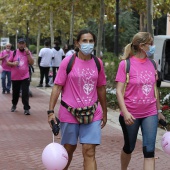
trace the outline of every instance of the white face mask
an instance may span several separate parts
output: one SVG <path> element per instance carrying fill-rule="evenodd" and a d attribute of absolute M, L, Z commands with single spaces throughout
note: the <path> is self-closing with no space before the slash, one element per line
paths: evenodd
<path fill-rule="evenodd" d="M 94 44 L 92 43 L 82 43 L 81 45 L 80 43 L 80 48 L 79 48 L 81 52 L 85 55 L 87 55 L 91 54 L 94 49 Z"/>

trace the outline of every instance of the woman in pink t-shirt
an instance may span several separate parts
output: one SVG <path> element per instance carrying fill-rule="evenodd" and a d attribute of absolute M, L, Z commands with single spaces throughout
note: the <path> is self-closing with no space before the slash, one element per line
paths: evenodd
<path fill-rule="evenodd" d="M 62 98 L 61 103 L 58 114 L 58 117 L 60 121 L 61 135 L 61 143 L 66 149 L 68 153 L 69 157 L 68 163 L 65 169 L 68 169 L 72 159 L 75 150 L 77 146 L 78 138 L 82 146 L 82 151 L 84 159 L 84 169 L 92 170 L 97 168 L 95 157 L 95 150 L 96 146 L 100 144 L 101 138 L 101 130 L 105 125 L 107 121 L 106 93 L 105 84 L 106 86 L 106 78 L 102 61 L 96 57 L 91 54 L 94 48 L 95 39 L 95 35 L 91 32 L 87 30 L 81 30 L 77 37 L 76 46 L 79 50 L 74 56 L 69 56 L 65 58 L 61 63 L 55 79 L 50 101 L 48 115 L 48 120 L 51 126 L 52 126 L 51 120 L 52 121 L 56 122 L 55 118 L 54 109 L 60 93 L 62 92 Z M 94 117 L 93 116 L 92 122 L 88 122 L 86 118 L 82 119 L 83 122 L 79 121 L 77 116 L 73 115 L 74 113 L 83 115 L 84 114 L 93 113 Z M 70 69 L 69 73 L 67 69 L 70 63 L 71 59 L 74 59 L 72 63 Z"/>
<path fill-rule="evenodd" d="M 141 127 L 142 134 L 143 138 L 143 145 L 144 165 L 143 169 L 147 170 L 150 169 L 155 169 L 155 161 L 154 157 L 156 136 L 157 130 L 158 119 L 162 119 L 165 120 L 165 118 L 162 114 L 160 108 L 159 98 L 156 98 L 155 93 L 157 75 L 153 63 L 147 58 L 154 54 L 155 48 L 153 44 L 153 39 L 149 32 L 139 32 L 133 37 L 132 42 L 125 47 L 124 54 L 120 63 L 119 66 L 116 77 L 117 85 L 117 97 L 121 111 L 119 119 L 120 125 L 121 125 L 124 137 L 124 146 L 121 153 L 121 170 L 127 170 L 131 157 L 131 153 L 133 152 L 137 138 L 139 127 Z M 129 58 L 130 62 L 129 82 L 124 92 L 126 78 L 126 71 L 125 59 Z"/>
<path fill-rule="evenodd" d="M 3 70 L 1 77 L 2 81 L 2 90 L 3 88 L 2 94 L 5 94 L 6 91 L 9 95 L 11 87 L 11 67 L 7 65 L 7 61 L 12 54 L 13 52 L 11 50 L 11 44 L 9 43 L 6 44 L 6 49 L 1 52 L 0 55 L 0 60 L 2 60 L 2 64 Z"/>

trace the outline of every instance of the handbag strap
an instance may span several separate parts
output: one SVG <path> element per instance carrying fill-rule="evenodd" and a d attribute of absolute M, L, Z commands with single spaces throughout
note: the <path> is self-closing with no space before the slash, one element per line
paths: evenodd
<path fill-rule="evenodd" d="M 61 105 L 65 107 L 67 110 L 71 112 L 74 111 L 78 110 L 78 111 L 84 108 L 73 108 L 66 103 L 62 100 L 61 101 Z M 98 101 L 96 101 L 93 105 L 93 106 L 96 110 L 98 103 Z M 87 108 L 89 107 L 88 105 Z M 90 107 L 92 107 L 91 105 Z"/>

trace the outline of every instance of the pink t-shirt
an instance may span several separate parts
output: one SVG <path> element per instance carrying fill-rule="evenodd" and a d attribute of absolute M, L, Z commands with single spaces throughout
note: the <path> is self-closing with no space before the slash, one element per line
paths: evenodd
<path fill-rule="evenodd" d="M 25 51 L 21 52 L 21 51 L 17 49 L 16 52 L 16 54 L 13 58 L 13 53 L 12 55 L 9 59 L 10 62 L 19 61 L 19 65 L 17 66 L 12 66 L 11 69 L 11 80 L 23 80 L 27 78 L 29 78 L 29 67 L 28 58 Z M 30 55 L 32 58 L 31 52 Z"/>
<path fill-rule="evenodd" d="M 130 60 L 130 70 L 129 75 L 130 79 L 125 92 L 124 98 L 127 109 L 135 118 L 141 118 L 157 114 L 156 101 L 155 95 L 154 92 L 154 84 L 156 83 L 155 74 L 155 69 L 153 65 L 149 59 L 148 58 L 145 60 L 141 61 L 135 58 L 136 57 L 131 57 Z M 124 60 L 120 62 L 116 77 L 116 81 L 119 82 L 125 83 L 126 79 L 125 64 L 125 60 Z"/>
<path fill-rule="evenodd" d="M 75 62 L 69 74 L 67 76 L 66 69 L 69 61 L 72 56 L 69 56 L 65 58 L 64 59 L 61 63 L 55 79 L 54 83 L 63 86 L 62 95 L 62 100 L 70 106 L 74 108 L 89 106 L 93 105 L 97 100 L 98 99 L 97 94 L 97 87 L 101 86 L 106 85 L 106 79 L 103 64 L 101 60 L 99 59 L 101 67 L 99 74 L 98 75 L 98 70 L 95 62 L 93 58 L 89 60 L 85 61 L 80 59 L 76 56 Z M 76 123 L 78 123 L 74 116 L 69 112 L 68 112 L 66 108 L 61 105 L 60 104 L 59 113 L 59 118 L 61 122 Z M 98 103 L 98 106 L 94 115 L 94 117 L 93 121 L 100 120 L 102 119 L 102 109 L 100 103 Z"/>
<path fill-rule="evenodd" d="M 7 53 L 9 55 L 3 59 L 2 60 L 2 66 L 4 71 L 11 71 L 11 66 L 9 66 L 8 67 L 7 62 L 10 57 L 10 55 L 11 57 L 13 53 L 10 49 L 10 51 L 4 50 L 0 53 L 0 58 L 4 57 Z"/>

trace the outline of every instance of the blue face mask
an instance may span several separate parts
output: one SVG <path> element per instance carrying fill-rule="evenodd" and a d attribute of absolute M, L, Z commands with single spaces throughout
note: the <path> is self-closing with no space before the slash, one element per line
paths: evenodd
<path fill-rule="evenodd" d="M 155 52 L 155 45 L 149 45 L 149 50 L 147 51 L 146 52 L 147 57 L 151 57 Z"/>
<path fill-rule="evenodd" d="M 88 43 L 82 43 L 81 45 L 80 43 L 80 48 L 79 48 L 81 52 L 85 55 L 87 55 L 91 54 L 94 48 L 94 44 Z"/>

